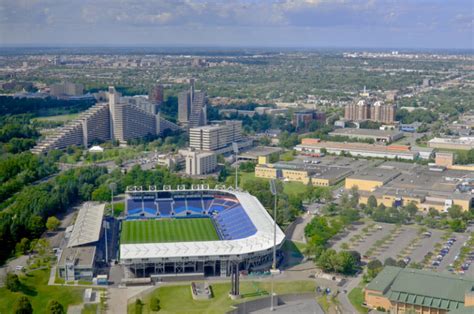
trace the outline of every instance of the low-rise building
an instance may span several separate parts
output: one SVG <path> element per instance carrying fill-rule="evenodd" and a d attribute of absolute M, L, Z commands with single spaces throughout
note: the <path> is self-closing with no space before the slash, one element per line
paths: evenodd
<path fill-rule="evenodd" d="M 359 143 L 338 142 L 328 141 L 322 141 L 318 139 L 306 138 L 301 140 L 301 144 L 295 146 L 295 149 L 303 154 L 312 155 L 319 155 L 325 151 L 325 152 L 338 155 L 347 153 L 355 157 L 359 156 L 362 157 L 381 158 L 394 159 L 415 160 L 419 157 L 419 153 L 411 150 L 409 146 L 399 145 L 389 145 L 387 146 L 383 145 Z"/>
<path fill-rule="evenodd" d="M 255 176 L 260 178 L 277 179 L 294 182 L 300 182 L 304 184 L 310 184 L 317 186 L 330 186 L 335 185 L 353 172 L 351 169 L 343 167 L 331 166 L 321 166 L 309 164 L 303 164 L 295 162 L 278 162 L 274 164 L 260 164 L 255 167 Z"/>
<path fill-rule="evenodd" d="M 401 174 L 399 171 L 393 170 L 384 170 L 377 168 L 373 168 L 366 170 L 350 176 L 346 178 L 345 183 L 345 188 L 350 189 L 356 187 L 361 191 L 374 191 L 376 188 L 381 187 Z"/>
<path fill-rule="evenodd" d="M 375 196 L 378 204 L 382 204 L 388 207 L 395 207 L 404 206 L 410 203 L 414 203 L 420 211 L 428 212 L 430 208 L 443 212 L 453 205 L 458 205 L 465 211 L 471 210 L 473 203 L 473 195 L 470 187 L 474 181 L 474 172 L 460 170 L 448 169 L 441 167 L 422 166 L 413 164 L 405 164 L 393 162 L 391 165 L 382 165 L 377 167 L 362 171 L 346 179 L 345 188 L 349 189 L 355 186 L 360 190 L 359 202 L 362 204 L 367 204 L 369 196 Z"/>
<path fill-rule="evenodd" d="M 432 148 L 444 149 L 461 150 L 467 150 L 474 149 L 474 136 L 465 136 L 467 137 L 447 138 L 437 138 L 439 137 L 434 138 L 429 141 L 428 142 L 428 146 Z"/>
<path fill-rule="evenodd" d="M 367 286 L 364 290 L 364 294 L 365 302 L 369 308 L 376 309 L 383 309 L 395 314 L 402 313 L 445 314 L 448 313 L 474 313 L 474 279 L 467 277 L 462 277 L 450 274 L 438 273 L 431 271 L 386 266 Z"/>
<path fill-rule="evenodd" d="M 373 129 L 363 129 L 347 128 L 342 129 L 337 129 L 329 133 L 330 136 L 341 136 L 363 140 L 372 140 L 375 142 L 390 143 L 399 139 L 403 138 L 403 133 L 399 131 L 389 131 Z"/>

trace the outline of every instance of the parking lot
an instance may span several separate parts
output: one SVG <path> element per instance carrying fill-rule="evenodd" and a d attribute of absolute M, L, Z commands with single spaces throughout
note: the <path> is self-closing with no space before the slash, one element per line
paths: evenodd
<path fill-rule="evenodd" d="M 367 222 L 351 226 L 350 230 L 337 239 L 332 243 L 332 247 L 337 250 L 346 249 L 358 251 L 367 260 L 376 258 L 383 262 L 389 257 L 399 260 L 409 257 L 410 262 L 422 263 L 424 267 L 433 270 L 446 272 L 450 270 L 456 258 L 460 253 L 461 248 L 466 245 L 472 230 L 468 230 L 464 233 L 454 233 L 435 229 L 421 230 L 418 225 L 398 226 L 391 224 L 371 222 Z M 474 277 L 474 266 L 466 268 L 465 273 L 466 276 Z M 439 264 L 432 265 L 444 247 L 448 247 L 439 259 Z M 432 256 L 429 259 L 424 257 L 431 252 Z M 451 241 L 452 244 L 448 243 L 450 238 L 455 238 L 455 241 Z M 469 262 L 469 258 L 466 258 L 465 262 Z M 474 251 L 474 247 L 468 251 Z"/>

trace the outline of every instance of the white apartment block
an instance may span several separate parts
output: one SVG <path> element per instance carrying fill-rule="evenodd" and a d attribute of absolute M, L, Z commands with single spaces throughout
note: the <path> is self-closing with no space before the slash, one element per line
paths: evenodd
<path fill-rule="evenodd" d="M 180 150 L 179 153 L 184 156 L 185 160 L 185 164 L 186 174 L 191 175 L 201 175 L 208 174 L 214 172 L 217 167 L 217 155 L 212 152 L 207 152 L 192 150 Z"/>
<path fill-rule="evenodd" d="M 232 121 L 229 120 L 214 122 L 216 124 L 193 128 L 189 130 L 190 147 L 198 150 L 209 151 L 216 151 L 231 145 L 234 142 L 239 142 L 242 138 L 242 121 Z"/>

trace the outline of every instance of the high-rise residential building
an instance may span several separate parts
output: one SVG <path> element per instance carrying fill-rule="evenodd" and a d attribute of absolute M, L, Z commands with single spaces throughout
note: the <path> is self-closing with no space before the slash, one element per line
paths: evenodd
<path fill-rule="evenodd" d="M 385 104 L 380 101 L 376 101 L 370 108 L 370 120 L 371 120 L 388 124 L 393 124 L 395 121 L 395 117 L 396 109 L 395 105 L 391 104 Z"/>
<path fill-rule="evenodd" d="M 345 119 L 348 120 L 356 120 L 354 121 L 366 120 L 368 119 L 370 112 L 368 104 L 363 100 L 361 100 L 356 103 L 354 103 L 350 104 L 345 107 Z"/>
<path fill-rule="evenodd" d="M 164 130 L 178 130 L 177 125 L 160 117 L 160 113 L 156 114 L 142 109 L 136 102 L 130 101 L 130 98 L 122 97 L 113 87 L 109 87 L 108 98 L 108 102 L 104 103 L 98 103 L 84 112 L 75 120 L 58 129 L 53 135 L 46 138 L 38 143 L 32 150 L 33 153 L 44 153 L 54 149 L 62 149 L 72 145 L 83 146 L 87 147 L 90 144 L 96 141 L 102 141 L 114 139 L 123 142 L 131 139 L 143 137 L 147 135 L 157 135 L 162 134 Z"/>
<path fill-rule="evenodd" d="M 370 120 L 383 123 L 392 124 L 395 122 L 396 106 L 392 104 L 385 104 L 380 101 L 376 101 L 375 103 L 371 104 L 367 103 L 365 100 L 361 100 L 356 103 L 349 104 L 345 108 L 344 117 L 346 120 L 359 121 Z"/>
<path fill-rule="evenodd" d="M 202 126 L 207 124 L 207 97 L 205 92 L 195 90 L 194 79 L 190 80 L 191 85 L 190 90 L 179 93 L 178 98 L 178 122 L 185 127 L 190 128 Z"/>
<path fill-rule="evenodd" d="M 191 175 L 202 175 L 214 172 L 217 167 L 217 156 L 214 152 L 210 152 L 198 151 L 191 149 L 187 150 L 180 150 L 179 153 L 184 156 L 185 160 L 185 164 L 186 174 Z"/>
<path fill-rule="evenodd" d="M 158 84 L 154 86 L 149 90 L 148 97 L 149 102 L 155 104 L 161 104 L 164 100 L 164 91 L 163 86 L 162 84 Z"/>
<path fill-rule="evenodd" d="M 207 151 L 216 151 L 229 146 L 234 142 L 239 142 L 242 138 L 242 121 L 238 120 L 226 120 L 224 121 L 214 121 L 212 125 L 203 126 L 189 129 L 190 147 L 198 150 Z"/>
<path fill-rule="evenodd" d="M 79 84 L 67 82 L 63 82 L 65 83 L 58 84 L 54 84 L 50 86 L 50 95 L 58 97 L 61 96 L 79 96 L 83 95 L 84 91 L 84 86 L 83 84 Z"/>

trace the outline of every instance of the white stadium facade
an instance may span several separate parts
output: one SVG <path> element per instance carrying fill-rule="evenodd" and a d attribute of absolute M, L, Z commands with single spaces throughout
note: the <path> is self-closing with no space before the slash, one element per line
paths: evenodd
<path fill-rule="evenodd" d="M 145 189 L 141 187 L 127 187 L 126 220 L 165 219 L 195 217 L 199 216 L 212 218 L 213 224 L 219 236 L 219 240 L 211 241 L 196 241 L 178 242 L 120 244 L 120 254 L 119 261 L 125 268 L 130 277 L 139 278 L 158 276 L 175 276 L 181 274 L 188 274 L 208 276 L 230 276 L 234 266 L 239 270 L 260 271 L 267 270 L 271 267 L 274 244 L 278 250 L 285 241 L 285 236 L 281 229 L 276 225 L 276 241 L 274 242 L 274 221 L 258 199 L 247 192 L 219 186 L 212 189 L 205 185 L 193 185 L 190 190 L 182 186 L 173 189 L 165 185 L 161 191 L 152 186 Z"/>

